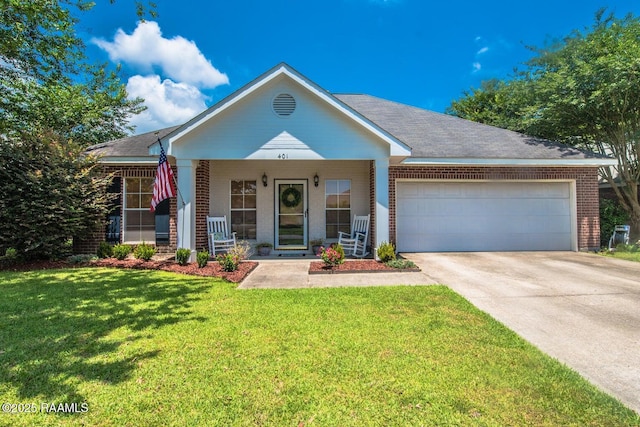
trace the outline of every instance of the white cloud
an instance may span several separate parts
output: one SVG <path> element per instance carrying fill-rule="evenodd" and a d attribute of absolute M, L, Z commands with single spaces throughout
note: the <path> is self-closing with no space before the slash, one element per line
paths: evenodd
<path fill-rule="evenodd" d="M 205 96 L 195 87 L 186 83 L 177 83 L 169 79 L 161 80 L 158 75 L 143 76 L 137 75 L 129 78 L 126 89 L 131 98 L 140 97 L 145 99 L 145 104 L 149 109 L 131 119 L 130 123 L 136 126 L 136 133 L 141 133 L 184 123 L 202 111 L 206 109 Z"/>
<path fill-rule="evenodd" d="M 472 73 L 476 73 L 480 71 L 481 71 L 482 67 L 481 63 L 477 62 L 474 62 L 472 65 L 473 69 Z"/>
<path fill-rule="evenodd" d="M 186 122 L 205 109 L 207 96 L 200 89 L 212 89 L 221 85 L 229 84 L 228 76 L 215 68 L 199 49 L 194 42 L 179 36 L 168 39 L 164 37 L 158 24 L 152 21 L 140 22 L 131 34 L 126 34 L 121 28 L 117 31 L 112 42 L 102 39 L 92 39 L 92 42 L 107 52 L 111 61 L 124 63 L 137 74 L 129 78 L 126 88 L 130 98 L 142 97 L 147 110 L 131 119 L 129 123 L 136 126 L 136 133 L 146 132 Z"/>
<path fill-rule="evenodd" d="M 489 51 L 489 47 L 485 46 L 486 47 L 483 47 L 476 52 L 476 55 L 481 55 L 488 52 Z"/>
<path fill-rule="evenodd" d="M 229 83 L 227 75 L 216 69 L 211 63 L 200 51 L 194 42 L 179 36 L 169 39 L 163 37 L 159 25 L 151 20 L 144 22 L 139 22 L 132 34 L 126 34 L 121 28 L 117 31 L 112 42 L 101 39 L 92 39 L 92 42 L 107 52 L 111 60 L 115 62 L 123 62 L 145 73 L 151 72 L 155 67 L 159 67 L 164 75 L 176 81 L 184 82 L 202 88 L 212 88 Z"/>

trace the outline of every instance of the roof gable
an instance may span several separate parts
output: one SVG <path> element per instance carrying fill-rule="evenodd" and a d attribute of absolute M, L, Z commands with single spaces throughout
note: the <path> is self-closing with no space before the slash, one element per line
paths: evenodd
<path fill-rule="evenodd" d="M 232 94 L 206 110 L 188 122 L 173 131 L 162 140 L 167 142 L 167 153 L 172 154 L 172 144 L 196 132 L 207 123 L 222 115 L 226 112 L 258 92 L 263 88 L 279 79 L 284 79 L 296 85 L 310 95 L 350 120 L 358 126 L 386 142 L 389 146 L 390 155 L 404 157 L 411 155 L 411 148 L 405 144 L 336 98 L 331 94 L 296 71 L 285 63 L 281 63 Z M 157 144 L 150 146 L 150 152 L 154 153 L 159 152 Z"/>

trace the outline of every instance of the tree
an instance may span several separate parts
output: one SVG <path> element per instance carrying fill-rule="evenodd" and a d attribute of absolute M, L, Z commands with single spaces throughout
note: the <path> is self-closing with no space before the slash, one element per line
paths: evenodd
<path fill-rule="evenodd" d="M 83 0 L 0 0 L 0 256 L 10 247 L 16 248 L 21 256 L 28 259 L 56 257 L 69 238 L 93 231 L 102 224 L 106 213 L 108 179 L 98 173 L 96 159 L 84 155 L 83 151 L 89 145 L 124 136 L 132 130 L 128 123 L 129 117 L 143 110 L 141 99 L 129 100 L 124 86 L 117 75 L 118 70 L 106 71 L 104 65 L 89 63 L 84 53 L 84 44 L 74 31 L 78 21 L 71 12 L 77 10 L 80 14 L 92 7 L 93 3 Z M 146 8 L 140 2 L 137 13 L 143 14 Z"/>
<path fill-rule="evenodd" d="M 141 99 L 129 100 L 116 70 L 108 72 L 105 64 L 91 64 L 86 61 L 83 42 L 75 33 L 75 26 L 78 21 L 71 12 L 74 7 L 81 12 L 90 9 L 94 3 L 78 0 L 33 0 L 29 1 L 13 0 L 0 0 L 0 135 L 20 138 L 24 133 L 55 132 L 63 138 L 72 139 L 87 145 L 125 136 L 133 130 L 128 123 L 130 116 L 143 110 Z"/>
<path fill-rule="evenodd" d="M 484 86 L 477 90 L 465 93 L 463 98 L 452 103 L 448 112 L 465 118 L 507 128 L 536 136 L 559 141 L 616 158 L 618 166 L 600 169 L 601 176 L 611 184 L 621 205 L 629 215 L 633 235 L 637 238 L 640 234 L 640 204 L 638 198 L 640 179 L 639 157 L 640 149 L 640 20 L 631 14 L 620 20 L 602 10 L 597 13 L 594 25 L 583 32 L 575 31 L 558 43 L 541 49 L 532 48 L 535 57 L 525 64 L 526 68 L 509 80 Z"/>
<path fill-rule="evenodd" d="M 8 248 L 15 248 L 22 259 L 27 260 L 57 258 L 64 253 L 63 248 L 70 237 L 92 232 L 106 215 L 110 206 L 106 190 L 111 179 L 100 172 L 94 159 L 83 155 L 84 147 L 69 140 L 60 140 L 53 134 L 48 134 L 7 141 L 0 144 L 0 216 L 0 254 L 4 254 Z"/>

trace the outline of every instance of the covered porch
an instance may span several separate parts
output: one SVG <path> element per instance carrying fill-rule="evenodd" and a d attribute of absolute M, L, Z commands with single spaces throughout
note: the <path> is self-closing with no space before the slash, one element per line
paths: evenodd
<path fill-rule="evenodd" d="M 177 205 L 177 247 L 192 249 L 192 254 L 208 245 L 206 221 L 207 216 L 226 216 L 230 231 L 235 231 L 239 240 L 246 240 L 253 246 L 258 243 L 272 244 L 272 255 L 290 256 L 311 255 L 313 241 L 321 240 L 326 244 L 337 241 L 339 231 L 349 232 L 353 215 L 371 215 L 368 245 L 372 250 L 382 241 L 389 241 L 389 205 L 388 162 L 372 160 L 216 160 L 182 161 L 178 159 L 176 173 L 180 195 Z"/>

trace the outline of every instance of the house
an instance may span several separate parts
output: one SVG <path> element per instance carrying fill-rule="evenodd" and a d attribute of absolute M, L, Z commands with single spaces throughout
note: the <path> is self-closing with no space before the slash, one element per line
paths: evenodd
<path fill-rule="evenodd" d="M 399 251 L 441 251 L 586 250 L 599 248 L 598 167 L 613 164 L 613 160 L 560 144 L 370 96 L 355 94 L 331 94 L 286 64 L 279 64 L 183 125 L 92 146 L 88 151 L 100 156 L 106 171 L 116 174 L 113 189 L 119 196 L 107 234 L 99 237 L 122 242 L 153 242 L 171 252 L 178 246 L 196 250 L 207 247 L 206 215 L 225 216 L 241 240 L 272 243 L 276 254 L 310 253 L 309 241 L 318 237 L 330 242 L 336 239 L 339 231 L 348 231 L 353 215 L 371 215 L 369 245 L 374 248 L 385 240 L 395 243 Z M 159 138 L 176 173 L 179 196 L 160 204 L 155 214 L 148 211 L 160 147 Z"/>

